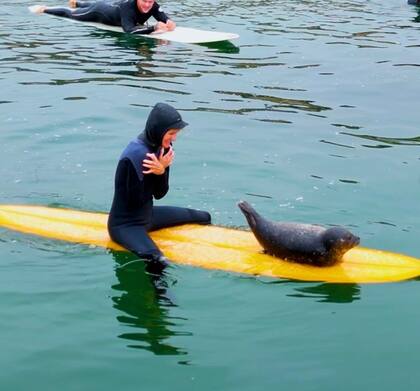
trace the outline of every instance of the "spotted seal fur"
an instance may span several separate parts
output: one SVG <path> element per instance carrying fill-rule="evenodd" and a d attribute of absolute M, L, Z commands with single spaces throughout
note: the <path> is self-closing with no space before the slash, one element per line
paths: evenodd
<path fill-rule="evenodd" d="M 259 215 L 251 206 L 247 201 L 240 201 L 238 205 L 247 220 L 250 227 L 258 241 L 267 253 L 282 259 L 319 266 L 330 266 L 341 260 L 342 256 L 350 249 L 358 245 L 361 239 L 354 235 L 343 227 L 332 227 L 327 229 L 321 226 L 316 225 L 288 222 L 272 222 Z"/>

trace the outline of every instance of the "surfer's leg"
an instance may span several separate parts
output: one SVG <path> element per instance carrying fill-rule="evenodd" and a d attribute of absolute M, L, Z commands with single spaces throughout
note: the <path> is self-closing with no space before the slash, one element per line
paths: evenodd
<path fill-rule="evenodd" d="M 211 224 L 211 217 L 209 213 L 205 211 L 201 211 L 193 209 L 179 207 L 167 206 L 153 206 L 153 212 L 152 221 L 150 226 L 148 230 L 151 231 L 163 228 L 170 227 L 178 225 L 187 224 Z"/>
<path fill-rule="evenodd" d="M 116 242 L 131 252 L 137 255 L 141 259 L 147 262 L 148 270 L 154 272 L 161 272 L 168 264 L 166 259 L 161 251 L 149 236 L 144 226 L 120 226 L 118 227 L 109 227 L 108 229 L 112 240 Z"/>
<path fill-rule="evenodd" d="M 153 241 L 149 236 L 145 227 L 143 226 L 130 226 L 125 226 L 113 227 L 109 229 L 110 236 L 113 240 L 128 250 L 136 254 L 141 258 L 149 259 L 158 256 L 162 255 L 162 253 Z"/>
<path fill-rule="evenodd" d="M 89 7 L 95 4 L 95 2 L 89 1 L 84 1 L 70 0 L 70 3 L 75 5 L 74 6 L 73 8 L 84 8 Z"/>
<path fill-rule="evenodd" d="M 101 14 L 97 10 L 96 2 L 91 5 L 91 6 L 87 7 L 72 9 L 64 7 L 49 7 L 44 10 L 44 12 L 55 16 L 63 17 L 76 20 L 88 22 L 100 22 L 102 18 L 101 19 Z"/>

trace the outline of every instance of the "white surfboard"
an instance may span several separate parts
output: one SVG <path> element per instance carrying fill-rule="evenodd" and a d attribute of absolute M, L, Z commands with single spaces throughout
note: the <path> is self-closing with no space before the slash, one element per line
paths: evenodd
<path fill-rule="evenodd" d="M 224 41 L 240 38 L 238 34 L 213 31 L 209 31 L 191 28 L 177 26 L 174 31 L 159 33 L 155 33 L 144 35 L 138 35 L 138 36 L 162 40 L 193 44 L 200 43 L 206 43 Z M 123 29 L 118 26 L 114 26 L 93 22 L 84 22 L 45 13 L 41 15 L 46 15 L 90 26 L 103 30 L 115 32 L 124 33 Z M 28 7 L 29 11 L 33 13 L 38 13 L 39 5 L 35 5 Z M 67 7 L 59 7 L 63 9 Z M 48 8 L 54 8 L 53 6 Z M 136 34 L 132 35 L 136 37 Z"/>

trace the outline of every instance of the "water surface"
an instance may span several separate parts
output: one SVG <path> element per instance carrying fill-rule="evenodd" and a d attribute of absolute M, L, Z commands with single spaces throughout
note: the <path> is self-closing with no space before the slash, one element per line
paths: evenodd
<path fill-rule="evenodd" d="M 163 203 L 210 210 L 216 225 L 245 226 L 245 222 L 235 204 L 240 198 L 250 201 L 263 214 L 273 219 L 344 225 L 362 237 L 362 245 L 420 257 L 419 237 L 420 143 L 418 106 L 420 10 L 400 0 L 262 1 L 161 1 L 168 13 L 181 25 L 239 33 L 241 38 L 229 44 L 187 45 L 155 41 L 105 32 L 45 16 L 34 17 L 27 12 L 28 1 L 4 1 L 0 18 L 0 149 L 0 202 L 61 206 L 83 210 L 108 211 L 112 197 L 114 169 L 122 148 L 141 131 L 151 107 L 160 100 L 176 106 L 190 125 L 178 138 L 170 192 Z M 168 390 L 261 389 L 332 390 L 418 388 L 417 356 L 419 347 L 418 281 L 375 285 L 306 283 L 258 278 L 177 266 L 163 279 L 153 279 L 132 256 L 0 230 L 0 332 L 2 343 L 0 387 L 4 389 L 137 389 Z"/>

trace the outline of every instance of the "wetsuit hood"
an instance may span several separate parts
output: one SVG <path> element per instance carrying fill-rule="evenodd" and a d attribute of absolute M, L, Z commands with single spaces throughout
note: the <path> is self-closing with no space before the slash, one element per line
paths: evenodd
<path fill-rule="evenodd" d="M 148 117 L 144 131 L 139 136 L 140 139 L 154 149 L 160 148 L 165 133 L 170 129 L 181 129 L 188 125 L 187 123 L 183 121 L 178 111 L 173 107 L 165 103 L 157 103 L 153 108 Z"/>

